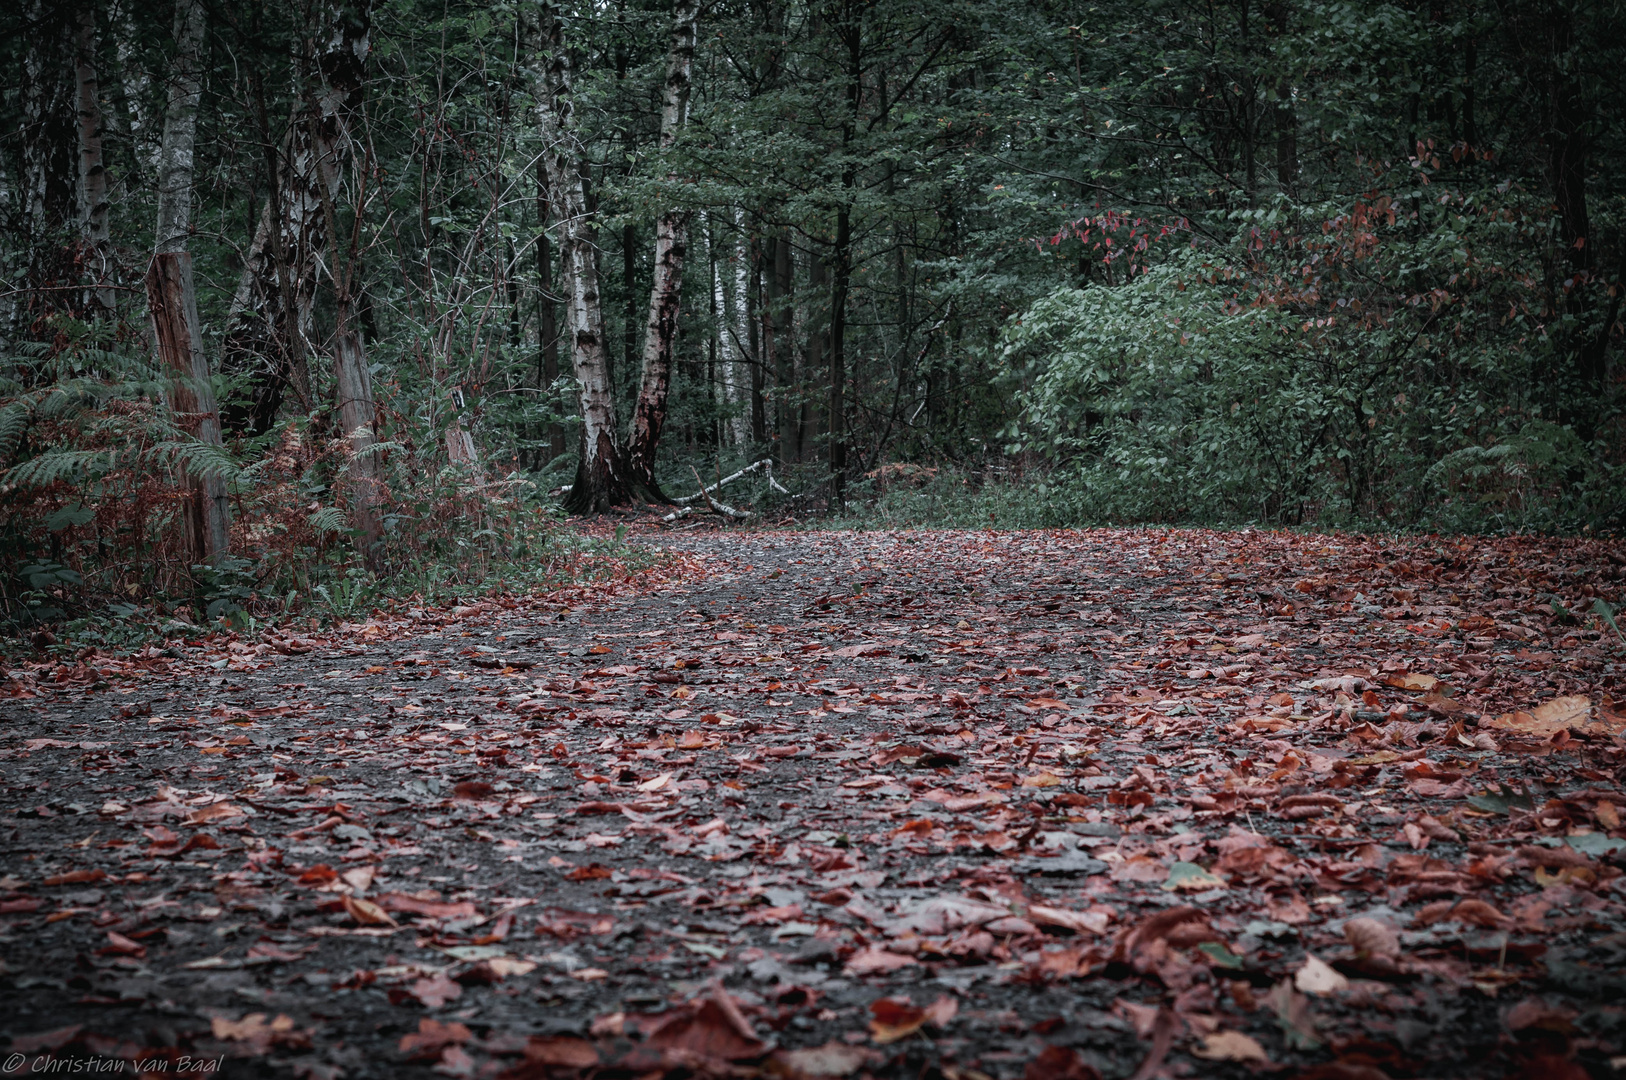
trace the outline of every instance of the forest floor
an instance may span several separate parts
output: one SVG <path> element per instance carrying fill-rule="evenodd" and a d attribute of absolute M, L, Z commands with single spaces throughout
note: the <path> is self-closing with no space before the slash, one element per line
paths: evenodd
<path fill-rule="evenodd" d="M 1196 1076 L 1605 1078 L 1626 1069 L 1625 714 L 1616 706 L 1626 649 L 1591 600 L 1621 594 L 1626 554 L 1602 542 L 1367 538 L 1194 531 L 781 533 L 638 528 L 631 540 L 668 550 L 661 574 L 536 598 L 379 614 L 324 636 L 210 640 L 122 658 L 10 662 L 0 704 L 0 1072 L 205 1072 L 309 1078 L 730 1076 L 1073 1080 Z"/>

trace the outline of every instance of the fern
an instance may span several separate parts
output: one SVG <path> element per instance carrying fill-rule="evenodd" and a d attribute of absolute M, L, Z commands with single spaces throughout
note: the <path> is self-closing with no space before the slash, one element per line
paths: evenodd
<path fill-rule="evenodd" d="M 82 475 L 100 474 L 113 466 L 110 452 L 99 450 L 50 450 L 7 471 L 0 479 L 0 486 L 7 488 L 48 486 L 60 482 L 80 479 Z"/>
<path fill-rule="evenodd" d="M 0 462 L 9 461 L 32 421 L 33 408 L 31 402 L 25 399 L 12 401 L 0 408 Z"/>
<path fill-rule="evenodd" d="M 152 447 L 151 454 L 154 459 L 181 466 L 193 477 L 215 476 L 230 480 L 236 479 L 242 472 L 242 466 L 224 447 L 196 439 L 178 438 L 161 442 Z"/>
<path fill-rule="evenodd" d="M 339 509 L 332 507 L 325 507 L 318 510 L 307 519 L 313 530 L 319 535 L 343 532 L 348 526 L 345 516 Z"/>

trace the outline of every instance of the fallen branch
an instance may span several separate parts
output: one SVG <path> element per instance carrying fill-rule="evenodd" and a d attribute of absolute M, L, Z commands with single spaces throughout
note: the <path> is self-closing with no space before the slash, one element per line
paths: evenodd
<path fill-rule="evenodd" d="M 738 510 L 720 502 L 711 496 L 710 489 L 702 486 L 699 495 L 694 497 L 703 496 L 713 511 L 735 519 L 742 519 L 752 516 L 750 512 Z M 697 484 L 702 484 L 697 472 L 691 466 L 691 471 L 695 477 Z M 720 481 L 713 487 L 719 487 L 734 476 Z M 685 500 L 674 500 L 680 502 Z"/>
<path fill-rule="evenodd" d="M 772 459 L 761 459 L 737 471 L 709 486 L 703 486 L 698 494 L 673 499 L 674 503 L 682 505 L 705 498 L 709 501 L 709 493 L 714 491 L 731 482 L 759 469 L 764 470 L 768 484 L 775 490 L 788 495 L 789 491 L 778 483 L 772 472 Z M 697 482 L 700 481 L 696 473 Z"/>

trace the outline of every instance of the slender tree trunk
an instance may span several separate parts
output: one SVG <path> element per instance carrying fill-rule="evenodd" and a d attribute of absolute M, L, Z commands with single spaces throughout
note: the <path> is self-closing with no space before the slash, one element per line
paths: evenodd
<path fill-rule="evenodd" d="M 90 0 L 80 0 L 76 44 L 75 70 L 78 94 L 77 111 L 79 142 L 79 199 L 81 240 L 94 284 L 87 307 L 100 314 L 109 316 L 115 313 L 116 299 L 111 283 L 114 271 L 110 241 L 107 184 L 102 145 L 102 118 L 96 62 L 97 39 L 94 3 Z"/>
<path fill-rule="evenodd" d="M 537 206 L 539 234 L 537 240 L 538 281 L 540 297 L 539 320 L 539 389 L 543 391 L 551 409 L 557 408 L 560 402 L 552 390 L 559 378 L 558 333 L 554 288 L 553 264 L 554 260 L 553 245 L 547 231 L 549 211 L 545 173 L 539 168 Z M 556 420 L 551 420 L 547 426 L 548 448 L 546 461 L 551 461 L 565 453 L 564 427 Z"/>
<path fill-rule="evenodd" d="M 160 179 L 155 254 L 145 280 L 158 355 L 167 375 L 167 397 L 179 427 L 204 443 L 221 446 L 221 429 L 212 391 L 209 367 L 203 348 L 188 242 L 191 226 L 195 134 L 200 94 L 200 54 L 206 25 L 202 0 L 177 0 L 174 29 L 177 46 L 170 79 L 169 97 L 160 152 Z M 197 562 L 212 562 L 229 553 L 228 497 L 220 474 L 205 471 L 194 477 L 183 467 L 181 479 L 187 489 L 186 538 L 189 551 Z"/>
<path fill-rule="evenodd" d="M 760 243 L 752 242 L 749 246 L 747 262 L 748 272 L 744 314 L 747 334 L 746 349 L 750 364 L 751 418 L 751 434 L 753 445 L 753 457 L 768 441 L 767 428 L 768 424 L 765 398 L 766 382 L 769 361 L 765 355 L 760 324 L 762 261 Z"/>
<path fill-rule="evenodd" d="M 719 354 L 723 361 L 721 371 L 726 399 L 729 405 L 728 432 L 731 446 L 744 449 L 749 446 L 749 378 L 741 333 L 744 284 L 740 264 L 741 248 L 718 234 L 714 227 L 709 236 L 717 246 L 715 256 L 718 263 L 717 290 Z M 737 225 L 737 211 L 725 220 Z"/>
<path fill-rule="evenodd" d="M 626 472 L 617 438 L 617 427 L 590 215 L 581 170 L 583 158 L 575 128 L 571 64 L 555 0 L 545 0 L 540 6 L 540 27 L 532 52 L 540 71 L 535 89 L 537 121 L 546 148 L 542 159 L 548 179 L 549 203 L 557 214 L 566 298 L 566 326 L 570 337 L 573 369 L 578 383 L 582 424 L 577 475 L 564 505 L 575 513 L 599 513 L 626 499 Z"/>
<path fill-rule="evenodd" d="M 23 59 L 23 84 L 20 88 L 23 201 L 36 240 L 71 222 L 75 196 L 73 150 L 75 143 L 75 109 L 70 85 L 65 75 L 73 59 L 71 7 L 42 0 L 32 0 L 27 21 L 29 28 Z"/>
<path fill-rule="evenodd" d="M 848 163 L 842 174 L 841 202 L 837 210 L 830 320 L 830 407 L 829 428 L 830 507 L 838 512 L 843 510 L 847 464 L 847 437 L 845 421 L 845 343 L 846 311 L 851 271 L 851 211 L 857 171 Z M 842 36 L 847 48 L 847 107 L 842 130 L 843 152 L 850 164 L 852 146 L 857 134 L 858 118 L 863 92 L 862 21 L 849 10 L 842 29 Z"/>
<path fill-rule="evenodd" d="M 793 333 L 794 267 L 788 232 L 783 232 L 769 241 L 769 261 L 771 265 L 765 319 L 765 339 L 776 384 L 775 400 L 777 406 L 775 414 L 779 458 L 783 461 L 795 460 L 798 453 L 797 443 L 799 430 L 795 396 L 795 345 Z"/>
<path fill-rule="evenodd" d="M 749 292 L 751 256 L 744 211 L 736 207 L 732 217 L 734 228 L 734 241 L 730 258 L 732 310 L 728 330 L 733 361 L 731 375 L 737 411 L 733 420 L 733 432 L 736 445 L 745 449 L 752 444 L 753 380 L 752 366 L 754 358 L 750 346 L 750 319 Z"/>
<path fill-rule="evenodd" d="M 1272 125 L 1275 137 L 1276 175 L 1280 190 L 1291 193 L 1297 176 L 1298 166 L 1296 115 L 1292 97 L 1292 85 L 1286 78 L 1277 80 L 1275 87 L 1276 99 L 1272 114 Z M 1289 8 L 1284 2 L 1266 3 L 1263 9 L 1269 41 L 1278 41 L 1285 36 L 1289 28 Z"/>
<path fill-rule="evenodd" d="M 806 327 L 806 362 L 798 385 L 816 387 L 826 374 L 825 348 L 828 331 L 827 313 L 817 307 L 826 301 L 825 288 L 827 277 L 824 259 L 816 250 L 808 255 L 808 310 L 804 320 Z M 801 420 L 800 459 L 805 460 L 813 455 L 817 438 L 827 432 L 826 419 L 818 403 L 817 390 L 804 393 Z"/>
<path fill-rule="evenodd" d="M 629 478 L 648 496 L 661 498 L 654 472 L 656 453 L 666 417 L 681 306 L 682 274 L 687 245 L 688 212 L 669 209 L 657 222 L 653 273 L 639 390 L 628 454 Z M 696 36 L 697 0 L 674 0 L 667 73 L 663 96 L 660 141 L 662 151 L 670 150 L 687 118 Z"/>
<path fill-rule="evenodd" d="M 834 270 L 831 295 L 830 348 L 829 460 L 831 505 L 837 511 L 844 510 L 844 492 L 847 457 L 845 418 L 845 337 L 846 307 L 850 276 L 850 208 L 844 204 L 837 212 Z"/>

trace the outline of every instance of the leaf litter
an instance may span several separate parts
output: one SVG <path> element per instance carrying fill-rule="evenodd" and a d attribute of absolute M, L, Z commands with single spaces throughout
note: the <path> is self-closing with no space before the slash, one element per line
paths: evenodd
<path fill-rule="evenodd" d="M 1603 1076 L 1626 1065 L 1626 921 L 1623 916 L 1621 647 L 1608 628 L 1554 615 L 1619 602 L 1626 558 L 1604 542 L 1340 538 L 1245 532 L 1103 530 L 1071 533 L 663 534 L 667 572 L 540 597 L 380 613 L 328 635 L 219 636 L 124 657 L 11 661 L 5 675 L 1 997 L 10 1052 L 121 1060 L 149 1073 L 216 1056 L 303 1078 L 729 1076 L 1075 1080 L 1260 1070 L 1300 1077 Z"/>

